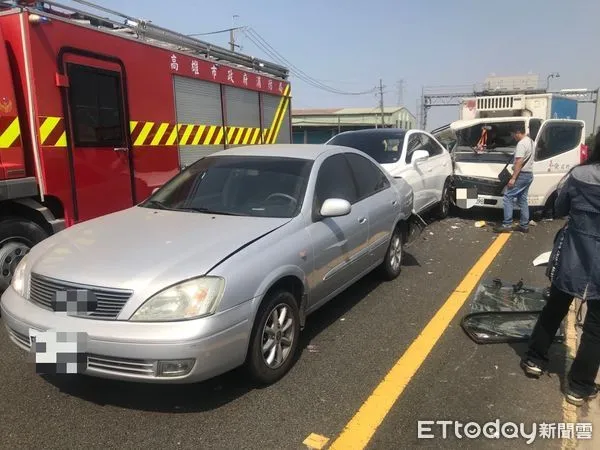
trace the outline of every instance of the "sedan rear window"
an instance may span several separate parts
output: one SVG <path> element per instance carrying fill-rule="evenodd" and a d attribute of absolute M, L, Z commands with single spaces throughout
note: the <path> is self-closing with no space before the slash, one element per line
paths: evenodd
<path fill-rule="evenodd" d="M 293 217 L 300 211 L 313 161 L 304 159 L 272 157 L 209 156 L 200 160 L 172 179 L 140 206 L 151 208 L 192 211 L 216 214 L 265 217 Z"/>
<path fill-rule="evenodd" d="M 364 152 L 374 159 L 380 164 L 396 163 L 400 158 L 404 140 L 404 135 L 394 135 L 387 136 L 381 133 L 343 133 L 335 136 L 327 143 L 331 145 L 337 145 L 349 147 Z"/>

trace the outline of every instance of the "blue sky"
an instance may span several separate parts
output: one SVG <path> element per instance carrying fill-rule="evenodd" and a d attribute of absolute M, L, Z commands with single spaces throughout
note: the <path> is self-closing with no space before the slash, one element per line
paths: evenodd
<path fill-rule="evenodd" d="M 560 72 L 561 78 L 551 80 L 552 89 L 600 87 L 600 63 L 598 54 L 600 39 L 600 0 L 497 0 L 493 1 L 479 0 L 381 0 L 377 1 L 341 0 L 268 1 L 264 0 L 224 0 L 216 1 L 172 0 L 168 2 L 156 0 L 94 0 L 99 4 L 134 16 L 153 20 L 156 24 L 187 33 L 211 32 L 232 26 L 233 14 L 238 15 L 236 26 L 250 26 L 283 56 L 307 74 L 339 90 L 364 91 L 376 86 L 381 78 L 386 86 L 385 105 L 398 103 L 398 80 L 404 80 L 404 103 L 414 114 L 422 86 L 463 85 L 481 82 L 490 74 L 502 75 L 539 74 L 544 81 L 550 72 Z M 361 106 L 376 107 L 378 100 L 374 95 L 350 96 L 331 94 L 292 77 L 292 108 Z M 457 119 L 458 107 L 431 108 L 427 129 Z M 242 52 L 270 59 L 242 34 L 238 34 Z M 586 120 L 590 132 L 593 107 L 580 106 L 580 118 Z M 203 37 L 216 44 L 227 45 L 228 34 Z"/>

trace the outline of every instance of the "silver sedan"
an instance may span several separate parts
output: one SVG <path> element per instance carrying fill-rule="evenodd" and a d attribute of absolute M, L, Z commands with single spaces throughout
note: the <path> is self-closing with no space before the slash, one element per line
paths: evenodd
<path fill-rule="evenodd" d="M 400 275 L 403 240 L 412 209 L 413 193 L 404 181 L 391 179 L 371 157 L 347 147 L 318 145 L 267 145 L 231 148 L 201 159 L 170 180 L 147 200 L 134 207 L 75 225 L 37 244 L 19 264 L 10 287 L 2 296 L 2 318 L 15 345 L 35 353 L 39 368 L 55 367 L 55 371 L 134 381 L 184 383 L 201 381 L 243 365 L 258 383 L 274 383 L 290 369 L 306 317 L 375 268 L 389 281 Z"/>

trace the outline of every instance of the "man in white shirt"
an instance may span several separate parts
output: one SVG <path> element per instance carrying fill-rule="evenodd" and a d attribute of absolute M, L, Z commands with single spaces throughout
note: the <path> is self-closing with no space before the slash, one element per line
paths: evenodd
<path fill-rule="evenodd" d="M 502 225 L 494 228 L 494 232 L 508 232 L 513 231 L 513 203 L 516 198 L 520 209 L 520 218 L 519 225 L 514 229 L 527 234 L 529 230 L 529 215 L 528 194 L 529 188 L 533 180 L 533 164 L 534 142 L 525 132 L 524 124 L 518 126 L 515 132 L 515 137 L 518 141 L 514 155 L 513 172 L 513 176 L 508 182 L 503 200 L 504 214 L 504 219 Z"/>

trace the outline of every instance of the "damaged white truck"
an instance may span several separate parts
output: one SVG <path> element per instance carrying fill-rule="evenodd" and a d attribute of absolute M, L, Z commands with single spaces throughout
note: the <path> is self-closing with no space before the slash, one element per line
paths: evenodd
<path fill-rule="evenodd" d="M 541 212 L 548 217 L 554 217 L 554 202 L 558 183 L 572 167 L 586 160 L 588 148 L 585 144 L 585 122 L 577 119 L 577 104 L 575 100 L 551 94 L 483 96 L 464 100 L 460 120 L 433 131 L 433 135 L 450 150 L 453 161 L 453 173 L 452 199 L 456 207 L 467 209 L 474 207 L 493 208 L 503 208 L 504 187 L 497 177 L 506 166 L 511 167 L 517 142 L 513 134 L 518 125 L 524 125 L 527 133 L 535 142 L 533 169 L 534 180 L 529 191 L 528 200 L 531 210 Z"/>

